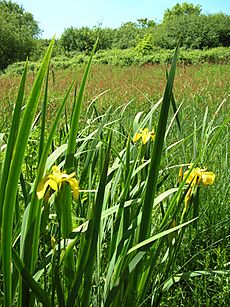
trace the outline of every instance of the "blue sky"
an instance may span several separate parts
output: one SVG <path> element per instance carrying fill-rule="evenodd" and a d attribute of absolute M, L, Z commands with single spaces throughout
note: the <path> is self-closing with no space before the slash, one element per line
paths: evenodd
<path fill-rule="evenodd" d="M 34 17 L 39 23 L 40 28 L 43 30 L 42 37 L 47 38 L 51 38 L 55 33 L 58 38 L 63 33 L 64 29 L 70 27 L 70 26 L 77 27 L 87 26 L 92 27 L 101 23 L 103 27 L 108 27 L 115 28 L 120 26 L 124 22 L 131 21 L 135 21 L 139 18 L 145 18 L 152 19 L 158 22 L 161 21 L 165 10 L 172 7 L 179 2 L 185 2 L 185 0 L 118 0 L 67 0 L 63 1 L 59 0 L 13 0 L 23 6 L 25 10 L 32 13 Z M 197 0 L 190 1 L 188 0 L 187 2 L 201 5 L 204 13 L 212 13 L 223 12 L 230 15 L 230 0 Z"/>

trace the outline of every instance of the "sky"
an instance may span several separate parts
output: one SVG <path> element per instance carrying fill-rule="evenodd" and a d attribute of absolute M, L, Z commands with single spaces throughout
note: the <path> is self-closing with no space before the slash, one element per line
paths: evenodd
<path fill-rule="evenodd" d="M 140 18 L 146 18 L 155 20 L 157 22 L 161 22 L 165 10 L 174 6 L 177 3 L 184 2 L 187 0 L 113 0 L 59 0 L 13 0 L 24 7 L 25 10 L 33 14 L 35 20 L 39 22 L 39 27 L 43 30 L 41 37 L 45 38 L 60 37 L 64 30 L 72 26 L 78 28 L 85 26 L 92 27 L 100 25 L 103 27 L 118 28 L 122 23 L 130 21 L 135 21 Z M 230 15 L 230 0 L 188 0 L 187 2 L 201 5 L 203 13 L 215 13 L 222 12 Z"/>

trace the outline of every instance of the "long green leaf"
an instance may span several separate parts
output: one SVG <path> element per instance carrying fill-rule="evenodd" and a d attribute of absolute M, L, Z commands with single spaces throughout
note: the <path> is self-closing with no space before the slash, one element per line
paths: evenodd
<path fill-rule="evenodd" d="M 33 192 L 31 197 L 31 201 L 29 206 L 28 217 L 25 216 L 24 222 L 22 228 L 24 235 L 25 236 L 21 236 L 21 253 L 24 257 L 24 261 L 27 266 L 31 270 L 33 270 L 36 261 L 38 249 L 39 239 L 39 234 L 41 214 L 41 201 L 38 200 L 36 194 L 36 188 L 38 184 L 41 180 L 43 176 L 46 167 L 47 159 L 52 142 L 53 138 L 65 106 L 70 93 L 73 87 L 74 81 L 73 81 L 68 90 L 62 102 L 50 131 L 47 141 L 44 147 L 35 179 Z M 32 249 L 30 243 L 33 239 L 33 244 Z M 33 238 L 30 237 L 31 233 L 33 236 Z M 27 243 L 24 241 L 27 240 Z"/>
<path fill-rule="evenodd" d="M 89 294 L 91 290 L 92 267 L 95 260 L 96 249 L 101 218 L 103 202 L 106 184 L 107 182 L 107 177 L 109 162 L 111 146 L 111 136 L 109 142 L 109 143 L 104 163 L 103 171 L 101 175 L 97 194 L 96 201 L 93 208 L 92 218 L 89 222 L 88 228 L 85 234 L 85 237 L 82 238 L 83 240 L 82 252 L 80 253 L 78 265 L 77 269 L 71 290 L 68 297 L 66 306 L 69 307 L 74 306 L 76 298 L 82 279 L 83 273 L 87 281 L 85 287 L 83 294 L 84 305 L 87 306 L 86 300 L 89 299 Z"/>
<path fill-rule="evenodd" d="M 16 141 L 14 152 L 9 172 L 9 176 L 6 188 L 3 210 L 2 233 L 2 240 L 4 243 L 4 249 L 2 252 L 3 275 L 4 281 L 4 300 L 5 306 L 11 306 L 12 302 L 11 279 L 11 248 L 12 234 L 14 211 L 18 183 L 22 165 L 30 131 L 34 116 L 36 111 L 40 96 L 44 79 L 46 74 L 50 59 L 54 40 L 53 40 L 50 45 L 47 51 L 37 76 L 32 90 L 30 95 L 25 109 L 23 118 L 21 123 Z"/>
<path fill-rule="evenodd" d="M 2 224 L 2 213 L 3 207 L 4 197 L 9 170 L 12 157 L 15 145 L 15 141 L 17 136 L 19 127 L 21 112 L 22 105 L 24 96 L 26 79 L 28 62 L 27 60 L 26 62 L 22 77 L 20 82 L 18 94 L 16 101 L 16 104 L 14 110 L 12 122 L 10 129 L 10 132 L 8 140 L 2 173 L 0 185 L 0 228 Z"/>
<path fill-rule="evenodd" d="M 51 302 L 49 297 L 46 293 L 41 287 L 34 279 L 32 275 L 31 276 L 28 270 L 25 266 L 25 264 L 21 261 L 20 257 L 17 253 L 15 249 L 13 247 L 12 252 L 12 259 L 18 271 L 21 275 L 23 281 L 33 292 L 37 297 L 43 304 L 43 306 L 49 307 L 50 305 L 51 307 Z"/>
<path fill-rule="evenodd" d="M 77 98 L 74 104 L 73 109 L 71 123 L 71 125 L 69 133 L 68 145 L 66 153 L 65 168 L 66 169 L 68 170 L 72 168 L 74 163 L 74 156 L 76 140 L 78 131 L 79 123 L 80 113 L 83 97 L 85 87 L 88 76 L 92 62 L 92 60 L 95 50 L 96 50 L 97 42 L 96 42 L 86 68 L 84 74 Z"/>
<path fill-rule="evenodd" d="M 159 171 L 161 158 L 163 149 L 164 139 L 165 135 L 168 116 L 170 102 L 171 100 L 173 86 L 175 73 L 176 69 L 176 65 L 178 53 L 178 48 L 177 46 L 174 56 L 172 64 L 167 82 L 162 104 L 156 135 L 154 146 L 151 158 L 151 163 L 149 169 L 146 190 L 143 207 L 142 214 L 139 237 L 139 242 L 143 241 L 149 236 L 151 227 L 151 223 L 152 209 L 155 196 L 156 192 L 158 175 Z"/>
<path fill-rule="evenodd" d="M 224 271 L 222 270 L 207 270 L 209 271 L 201 270 L 196 270 L 198 271 L 184 272 L 186 273 L 177 274 L 174 276 L 169 278 L 165 283 L 163 289 L 163 291 L 167 291 L 170 287 L 174 285 L 174 284 L 183 280 L 188 280 L 191 278 L 198 277 L 206 275 L 228 275 L 230 272 L 229 270 Z"/>
<path fill-rule="evenodd" d="M 193 222 L 197 219 L 197 217 L 189 221 L 172 228 L 169 229 L 155 235 L 139 243 L 130 249 L 129 248 L 128 254 L 132 252 L 145 246 L 147 246 L 151 243 L 157 240 L 162 237 L 167 235 Z"/>

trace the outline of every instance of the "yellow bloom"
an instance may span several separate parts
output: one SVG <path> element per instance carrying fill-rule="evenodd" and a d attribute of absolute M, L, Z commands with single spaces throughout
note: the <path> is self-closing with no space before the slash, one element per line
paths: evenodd
<path fill-rule="evenodd" d="M 191 182 L 191 186 L 199 185 L 202 182 L 205 186 L 213 184 L 213 183 L 215 179 L 215 174 L 212 172 L 207 172 L 207 170 L 206 169 L 194 168 L 191 172 L 189 176 L 186 181 L 187 184 L 190 184 Z M 189 171 L 188 169 L 184 174 L 184 178 L 186 177 Z"/>
<path fill-rule="evenodd" d="M 145 144 L 151 139 L 153 142 L 155 138 L 155 133 L 154 128 L 152 131 L 148 131 L 148 128 L 144 128 L 146 129 L 142 129 L 138 130 L 141 131 L 136 133 L 135 134 L 133 138 L 133 142 L 137 142 L 140 138 L 142 139 L 142 143 Z"/>
<path fill-rule="evenodd" d="M 78 182 L 76 178 L 74 178 L 75 174 L 75 172 L 70 174 L 69 175 L 64 172 L 61 172 L 61 171 L 58 166 L 54 165 L 50 174 L 43 178 L 41 182 L 39 183 L 37 187 L 37 191 L 36 191 L 38 199 L 42 199 L 44 197 L 45 193 L 49 187 L 53 190 L 56 191 L 60 190 L 62 183 L 67 182 L 68 182 L 73 192 L 75 198 L 77 199 L 79 195 L 79 187 Z"/>

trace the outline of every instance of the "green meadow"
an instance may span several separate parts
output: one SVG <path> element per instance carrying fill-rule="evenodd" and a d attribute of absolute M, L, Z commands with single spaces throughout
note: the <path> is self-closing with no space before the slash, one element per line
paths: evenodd
<path fill-rule="evenodd" d="M 0 75 L 0 221 L 1 239 L 0 304 L 7 306 L 230 306 L 230 252 L 229 173 L 230 65 L 225 63 L 203 63 L 187 65 L 177 61 L 179 49 L 172 56 L 172 64 L 120 66 L 91 63 L 94 56 L 88 57 L 88 63 L 64 69 L 50 65 L 52 42 L 38 71 L 27 71 L 27 62 L 19 74 L 9 73 Z"/>

